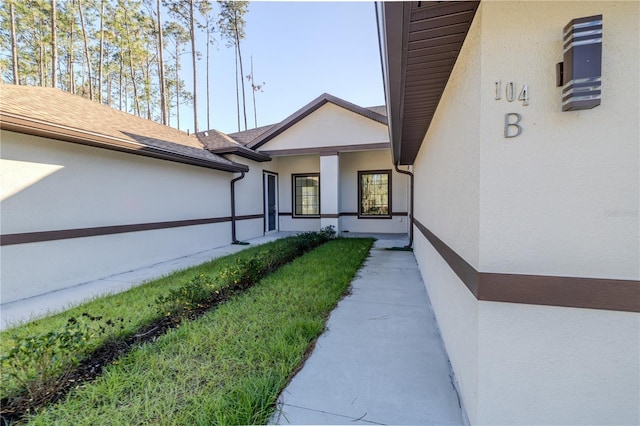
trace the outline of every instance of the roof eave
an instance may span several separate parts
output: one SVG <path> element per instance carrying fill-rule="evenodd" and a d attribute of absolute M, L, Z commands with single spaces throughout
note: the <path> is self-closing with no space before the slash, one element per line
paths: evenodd
<path fill-rule="evenodd" d="M 392 158 L 394 164 L 400 163 L 400 159 L 402 136 L 402 120 L 404 89 L 404 70 L 406 66 L 406 57 L 407 53 L 410 9 L 410 4 L 406 2 L 382 2 L 382 21 L 380 37 L 384 44 L 383 52 L 383 67 L 385 71 L 385 93 L 387 108 L 387 115 Z M 389 31 L 389 27 L 395 29 Z"/>
<path fill-rule="evenodd" d="M 479 5 L 480 0 L 461 1 L 382 2 L 382 23 L 380 27 L 380 37 L 384 44 L 382 55 L 385 84 L 385 94 L 388 108 L 389 126 L 393 160 L 395 164 L 409 165 L 413 164 L 443 94 Z M 433 93 L 434 102 L 426 105 L 420 98 L 404 96 L 416 87 L 426 87 Z M 433 61 L 446 61 L 444 65 L 432 66 Z M 433 49 L 444 48 L 437 54 Z M 437 67 L 438 78 L 433 77 Z"/>
<path fill-rule="evenodd" d="M 265 153 L 254 151 L 245 147 L 237 146 L 232 147 L 225 147 L 213 149 L 208 149 L 209 152 L 217 154 L 233 154 L 248 159 L 259 162 L 267 162 L 272 160 L 271 156 Z"/>
<path fill-rule="evenodd" d="M 245 172 L 249 170 L 248 166 L 238 163 L 226 164 L 193 157 L 175 152 L 165 150 L 113 137 L 57 125 L 19 116 L 5 112 L 0 112 L 0 129 L 36 136 L 101 148 L 138 155 L 223 171 L 232 172 Z"/>

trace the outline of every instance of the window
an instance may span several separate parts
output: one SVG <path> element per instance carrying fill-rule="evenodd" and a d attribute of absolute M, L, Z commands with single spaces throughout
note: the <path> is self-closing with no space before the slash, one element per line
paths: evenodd
<path fill-rule="evenodd" d="M 383 170 L 381 171 L 358 171 L 359 189 L 359 209 L 358 213 L 359 217 L 374 218 L 391 218 L 391 170 Z"/>
<path fill-rule="evenodd" d="M 293 188 L 292 192 L 293 196 L 293 217 L 304 217 L 311 216 L 318 217 L 320 214 L 320 205 L 319 174 L 307 174 L 303 175 L 293 175 Z"/>

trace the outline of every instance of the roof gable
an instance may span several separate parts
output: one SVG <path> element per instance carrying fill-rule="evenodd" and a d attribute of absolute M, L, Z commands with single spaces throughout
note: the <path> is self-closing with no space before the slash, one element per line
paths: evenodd
<path fill-rule="evenodd" d="M 291 115 L 281 122 L 271 127 L 247 144 L 248 147 L 255 150 L 262 146 L 298 123 L 322 107 L 329 103 L 384 125 L 387 125 L 387 117 L 373 110 L 356 105 L 326 93 L 324 93 Z"/>

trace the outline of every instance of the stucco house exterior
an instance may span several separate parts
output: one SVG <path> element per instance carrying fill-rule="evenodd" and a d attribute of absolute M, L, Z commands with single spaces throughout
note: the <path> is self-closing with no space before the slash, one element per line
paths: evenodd
<path fill-rule="evenodd" d="M 239 162 L 243 151 L 254 151 L 269 157 L 271 161 L 260 168 L 251 166 L 245 178 L 237 183 L 240 197 L 255 198 L 255 188 L 264 187 L 265 232 L 276 230 L 289 231 L 307 231 L 332 226 L 339 232 L 408 232 L 408 178 L 395 170 L 389 154 L 389 138 L 385 107 L 364 108 L 327 94 L 323 94 L 277 124 L 226 136 L 214 131 L 201 132 L 196 135 L 213 152 Z M 362 182 L 370 180 L 372 196 L 362 195 Z M 241 206 L 251 202 L 248 198 Z M 377 199 L 373 191 L 380 193 Z"/>
<path fill-rule="evenodd" d="M 636 1 L 606 2 L 533 1 L 430 2 L 378 3 L 393 162 L 411 166 L 414 176 L 414 251 L 458 382 L 461 398 L 471 424 L 640 424 L 640 195 L 640 42 L 640 3 Z"/>
<path fill-rule="evenodd" d="M 279 123 L 229 135 L 213 129 L 189 135 L 53 89 L 0 86 L 1 295 L 3 304 L 122 271 L 277 231 L 304 231 L 332 225 L 340 232 L 408 232 L 454 372 L 461 403 L 471 424 L 640 424 L 640 42 L 640 3 L 636 1 L 567 2 L 563 1 L 377 2 L 377 8 L 387 107 L 362 107 L 324 93 Z"/>
<path fill-rule="evenodd" d="M 0 162 L 2 287 L 2 304 L 19 300 L 276 231 L 309 231 L 330 225 L 342 232 L 407 232 L 408 179 L 394 170 L 389 153 L 389 140 L 384 107 L 364 108 L 325 93 L 280 123 L 231 135 L 211 130 L 192 135 L 124 113 L 56 89 L 20 86 L 2 86 L 0 100 L 1 152 Z"/>

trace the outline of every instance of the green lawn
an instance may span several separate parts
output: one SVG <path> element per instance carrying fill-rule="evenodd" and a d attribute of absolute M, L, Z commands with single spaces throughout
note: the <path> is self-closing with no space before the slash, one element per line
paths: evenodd
<path fill-rule="evenodd" d="M 276 397 L 303 358 L 309 346 L 322 331 L 327 316 L 344 293 L 359 267 L 367 256 L 373 239 L 337 239 L 322 246 L 284 266 L 244 293 L 237 296 L 201 317 L 167 333 L 155 342 L 143 345 L 106 369 L 100 378 L 71 392 L 64 402 L 49 407 L 36 416 L 29 419 L 33 424 L 45 425 L 141 424 L 168 425 L 255 424 L 266 423 L 272 411 Z"/>
<path fill-rule="evenodd" d="M 155 302 L 158 297 L 189 282 L 195 277 L 201 275 L 216 277 L 226 268 L 237 264 L 237 259 L 247 259 L 258 258 L 266 253 L 274 253 L 288 246 L 295 237 L 288 237 L 264 245 L 251 247 L 238 253 L 216 259 L 198 266 L 173 273 L 163 278 L 155 280 L 121 293 L 101 297 L 61 313 L 23 324 L 0 333 L 0 354 L 6 354 L 15 344 L 14 335 L 19 339 L 28 336 L 41 336 L 53 330 L 64 330 L 69 318 L 80 318 L 84 312 L 96 317 L 103 317 L 102 323 L 111 318 L 118 325 L 105 334 L 98 334 L 87 342 L 85 349 L 88 353 L 105 343 L 106 339 L 131 335 L 139 330 L 143 325 L 148 324 L 159 317 L 158 306 Z M 16 395 L 23 388 L 3 370 L 0 392 L 2 398 Z"/>

